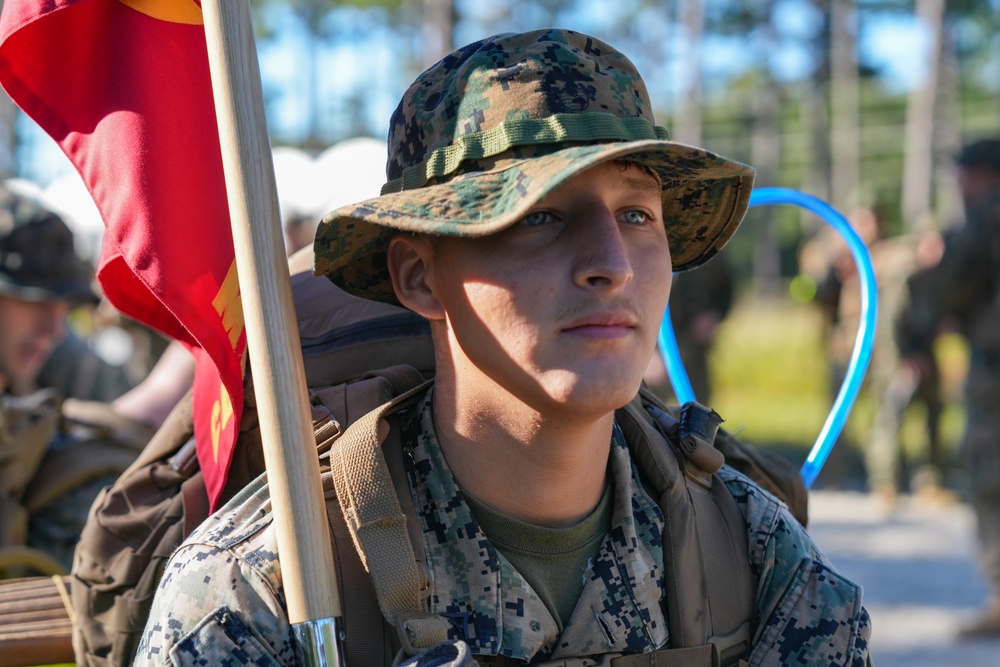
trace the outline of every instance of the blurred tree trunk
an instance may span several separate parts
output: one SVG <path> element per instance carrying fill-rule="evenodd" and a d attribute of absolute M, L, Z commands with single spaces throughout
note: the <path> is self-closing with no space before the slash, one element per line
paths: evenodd
<path fill-rule="evenodd" d="M 944 13 L 944 0 L 917 0 L 916 7 L 917 16 L 926 26 L 931 35 L 932 42 L 927 61 L 927 73 L 923 82 L 909 93 L 905 120 L 904 166 L 901 201 L 904 228 L 915 230 L 924 230 L 930 227 L 935 95 L 938 81 Z"/>
<path fill-rule="evenodd" d="M 422 63 L 425 68 L 429 67 L 446 55 L 454 50 L 454 30 L 456 21 L 455 4 L 454 0 L 422 0 L 421 32 L 422 36 Z"/>
<path fill-rule="evenodd" d="M 954 41 L 947 30 L 942 30 L 939 54 L 939 67 L 937 101 L 938 114 L 934 138 L 934 171 L 933 175 L 935 199 L 934 210 L 935 228 L 939 229 L 960 219 L 963 213 L 963 206 L 956 186 L 952 158 L 961 149 L 961 82 L 958 58 Z"/>
<path fill-rule="evenodd" d="M 751 143 L 751 161 L 757 170 L 756 187 L 777 185 L 781 151 L 780 115 L 781 99 L 781 88 L 770 69 L 769 59 L 776 49 L 775 29 L 770 19 L 773 15 L 775 0 L 768 0 L 764 16 L 768 18 L 758 31 L 757 55 L 763 82 L 762 89 L 759 94 L 754 95 L 753 106 L 754 119 Z M 780 291 L 780 256 L 772 207 L 762 207 L 753 254 L 753 275 L 758 289 L 765 293 L 772 294 Z"/>
<path fill-rule="evenodd" d="M 830 203 L 843 212 L 847 212 L 859 205 L 860 135 L 859 92 L 859 76 L 857 58 L 857 8 L 854 0 L 831 0 L 829 14 L 830 36 L 830 152 L 831 162 Z"/>
<path fill-rule="evenodd" d="M 687 49 L 687 59 L 689 63 L 690 80 L 679 101 L 673 139 L 683 143 L 696 146 L 702 145 L 702 84 L 701 49 L 705 26 L 704 12 L 701 0 L 680 0 L 678 7 L 678 24 L 683 24 Z"/>
<path fill-rule="evenodd" d="M 339 3 L 335 0 L 296 0 L 290 3 L 292 10 L 302 23 L 307 35 L 306 65 L 307 71 L 307 132 L 303 147 L 319 150 L 326 146 L 326 142 L 322 136 L 321 120 L 322 114 L 320 95 L 319 67 L 320 47 L 332 37 L 331 31 L 325 24 L 326 17 Z M 328 71 L 327 76 L 333 75 Z"/>
<path fill-rule="evenodd" d="M 7 179 L 18 175 L 18 163 L 17 154 L 18 144 L 17 121 L 19 112 L 16 106 L 5 93 L 0 92 L 0 179 Z"/>
<path fill-rule="evenodd" d="M 808 151 L 802 180 L 805 191 L 825 201 L 830 201 L 831 170 L 829 92 L 828 88 L 831 66 L 830 32 L 831 32 L 830 0 L 811 0 L 815 10 L 823 17 L 819 34 L 812 47 L 816 64 L 806 85 L 806 91 L 802 98 L 800 113 L 803 130 L 807 138 Z M 813 215 L 803 210 L 799 214 L 800 223 L 807 236 L 812 236 L 823 224 Z"/>

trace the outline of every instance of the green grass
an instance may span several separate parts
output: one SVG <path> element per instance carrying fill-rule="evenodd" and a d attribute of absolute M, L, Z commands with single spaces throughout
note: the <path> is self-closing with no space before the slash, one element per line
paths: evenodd
<path fill-rule="evenodd" d="M 813 308 L 789 301 L 746 298 L 739 302 L 721 327 L 710 360 L 713 388 L 712 406 L 726 419 L 726 428 L 747 441 L 808 449 L 815 440 L 829 411 L 828 387 L 829 383 L 821 332 L 822 323 L 818 312 Z"/>
<path fill-rule="evenodd" d="M 727 420 L 725 427 L 748 442 L 790 450 L 800 450 L 802 457 L 814 443 L 832 406 L 833 390 L 830 385 L 830 370 L 821 314 L 814 306 L 780 298 L 768 299 L 751 295 L 740 300 L 721 327 L 710 361 L 713 386 L 712 406 Z M 942 370 L 942 389 L 946 404 L 941 426 L 942 440 L 946 447 L 954 448 L 963 427 L 964 414 L 961 407 L 961 389 L 968 363 L 968 353 L 964 341 L 954 334 L 939 338 L 935 351 Z M 861 391 L 845 427 L 845 441 L 855 448 L 863 447 L 878 407 L 877 400 L 865 387 Z M 907 453 L 915 452 L 926 446 L 926 434 L 922 431 L 923 408 L 918 404 L 907 410 L 901 430 L 901 442 Z"/>

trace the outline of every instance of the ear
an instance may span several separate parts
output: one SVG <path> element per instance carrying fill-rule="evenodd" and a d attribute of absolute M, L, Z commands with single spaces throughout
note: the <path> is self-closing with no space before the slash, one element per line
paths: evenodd
<path fill-rule="evenodd" d="M 434 256 L 432 244 L 427 237 L 401 233 L 392 237 L 388 250 L 388 266 L 396 296 L 402 305 L 430 320 L 443 319 L 443 310 L 435 295 L 433 279 L 434 273 Z"/>

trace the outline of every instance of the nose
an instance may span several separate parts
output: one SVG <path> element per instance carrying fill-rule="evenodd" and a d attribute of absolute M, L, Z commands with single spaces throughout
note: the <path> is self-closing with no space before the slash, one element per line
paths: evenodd
<path fill-rule="evenodd" d="M 603 207 L 587 220 L 577 226 L 578 259 L 574 268 L 574 282 L 581 288 L 615 291 L 627 285 L 633 279 L 633 268 L 628 246 L 613 212 Z"/>

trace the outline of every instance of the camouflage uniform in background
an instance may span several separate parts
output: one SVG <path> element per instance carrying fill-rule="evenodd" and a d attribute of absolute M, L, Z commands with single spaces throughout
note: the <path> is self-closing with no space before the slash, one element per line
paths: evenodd
<path fill-rule="evenodd" d="M 968 480 L 970 500 L 977 518 L 981 565 L 992 589 L 995 606 L 969 634 L 1000 634 L 1000 439 L 1000 296 L 1000 141 L 987 140 L 968 145 L 957 158 L 961 169 L 983 169 L 993 174 L 993 187 L 965 195 L 965 224 L 944 234 L 944 253 L 936 266 L 914 274 L 910 282 L 911 302 L 900 321 L 899 337 L 917 350 L 929 347 L 936 334 L 944 328 L 956 330 L 968 340 L 970 355 L 969 369 L 964 389 L 965 427 L 960 443 L 959 456 Z"/>
<path fill-rule="evenodd" d="M 534 662 L 612 652 L 629 653 L 648 652 L 668 645 L 669 635 L 663 604 L 668 591 L 662 575 L 663 548 L 661 534 L 664 518 L 656 502 L 644 490 L 620 430 L 614 431 L 611 462 L 614 505 L 611 525 L 585 576 L 586 584 L 566 627 L 562 627 L 532 588 L 483 533 L 450 472 L 435 437 L 429 397 L 403 421 L 404 458 L 433 584 L 431 611 L 449 618 L 454 626 L 449 638 L 466 641 L 475 655 L 502 655 L 519 661 Z M 172 557 L 166 567 L 134 665 L 254 664 L 262 667 L 297 664 L 285 606 L 266 481 L 262 476 L 206 521 Z M 839 576 L 799 524 L 775 498 L 735 471 L 725 467 L 720 474 L 746 520 L 751 566 L 760 583 L 750 665 L 865 665 L 870 620 L 861 603 L 861 588 Z"/>
<path fill-rule="evenodd" d="M 1000 445 L 997 440 L 1000 429 L 1000 284 L 1000 192 L 994 200 L 966 210 L 966 225 L 945 235 L 945 251 L 939 265 L 914 276 L 911 312 L 906 315 L 904 334 L 915 340 L 927 340 L 927 331 L 942 325 L 956 326 L 969 343 L 970 364 L 965 386 L 966 427 L 960 445 L 960 453 L 968 478 L 972 502 L 980 519 L 980 530 L 984 548 L 984 562 L 990 580 L 1000 589 Z"/>
<path fill-rule="evenodd" d="M 925 429 L 928 441 L 926 453 L 910 471 L 909 487 L 912 492 L 932 495 L 943 485 L 946 463 L 939 436 L 939 420 L 943 409 L 937 365 L 930 347 L 921 351 L 927 363 L 920 366 L 920 372 L 904 362 L 901 353 L 902 345 L 895 339 L 896 323 L 907 306 L 909 279 L 918 267 L 918 238 L 914 236 L 899 236 L 874 242 L 870 249 L 878 287 L 879 309 L 873 353 L 868 381 L 874 396 L 881 397 L 865 453 L 865 462 L 869 488 L 890 501 L 905 482 L 901 477 L 903 462 L 899 431 L 904 413 L 913 399 L 918 398 L 926 407 Z M 852 289 L 858 289 L 856 279 Z"/>
<path fill-rule="evenodd" d="M 494 261 L 511 261 L 518 250 L 538 244 L 537 256 L 555 262 L 551 295 L 589 299 L 581 310 L 609 312 L 627 298 L 647 320 L 632 327 L 643 354 L 629 356 L 635 346 L 594 344 L 594 357 L 622 364 L 627 379 L 598 377 L 569 369 L 595 396 L 596 414 L 582 415 L 573 399 L 532 402 L 521 384 L 499 391 L 500 376 L 528 373 L 535 351 L 524 353 L 529 361 L 498 355 L 496 368 L 464 353 L 465 334 L 432 320 L 434 345 L 448 345 L 438 337 L 454 335 L 460 342 L 436 358 L 435 397 L 456 396 L 440 410 L 431 397 L 399 419 L 407 486 L 396 491 L 412 498 L 433 590 L 426 604 L 449 624 L 450 640 L 412 658 L 417 665 L 440 665 L 434 651 L 457 646 L 464 667 L 472 664 L 468 654 L 509 657 L 518 664 L 567 657 L 601 658 L 607 652 L 646 653 L 672 645 L 666 605 L 681 597 L 665 577 L 664 514 L 645 488 L 610 404 L 639 386 L 651 350 L 667 298 L 653 287 L 676 272 L 705 264 L 725 245 L 745 213 L 753 183 L 753 169 L 703 150 L 668 141 L 665 129 L 655 126 L 645 86 L 631 62 L 612 47 L 587 35 L 554 29 L 495 36 L 469 45 L 445 57 L 411 84 L 390 122 L 388 180 L 382 196 L 338 209 L 322 220 L 315 242 L 315 270 L 355 296 L 402 306 L 389 271 L 390 241 L 395 235 L 405 254 L 433 247 L 428 237 L 454 237 L 434 251 L 459 253 L 474 246 L 488 263 L 491 237 L 507 245 Z M 181 545 L 166 565 L 134 664 L 297 665 L 280 578 L 268 489 L 260 478 L 218 511 Z M 597 442 L 609 443 L 609 457 L 583 457 L 600 468 L 612 496 L 610 517 L 580 575 L 582 589 L 571 610 L 552 612 L 545 595 L 562 582 L 547 573 L 529 584 L 532 565 L 515 567 L 504 553 L 502 535 L 488 534 L 468 502 L 483 486 L 460 490 L 443 452 L 466 453 L 500 430 L 500 456 L 519 438 L 526 405 L 543 434 L 574 415 Z M 837 574 L 784 506 L 745 478 L 724 467 L 715 479 L 729 491 L 745 520 L 749 569 L 757 576 L 749 653 L 750 665 L 865 665 L 870 627 L 860 588 Z M 601 192 L 587 204 L 599 209 L 608 232 L 630 237 L 621 254 L 642 253 L 643 263 L 618 271 L 629 258 L 613 266 L 618 289 L 610 294 L 608 260 L 581 222 L 565 219 L 565 210 L 537 209 L 570 191 L 575 178 Z M 540 298 L 547 286 L 512 279 L 476 303 L 499 319 L 534 297 L 542 304 L 511 328 L 541 338 L 567 303 Z M 457 425 L 451 412 L 481 415 L 492 426 L 457 444 L 437 435 Z M 460 282 L 455 301 L 475 290 L 471 266 L 454 272 Z M 548 443 L 557 460 L 574 451 L 575 439 Z M 620 167 L 621 181 L 596 183 L 596 173 L 616 175 L 611 165 Z M 385 646 L 371 646 L 371 664 L 383 661 Z M 456 302 L 441 295 L 435 294 L 445 312 Z M 418 260 L 432 273 L 437 255 Z M 535 236 L 535 213 L 542 214 L 541 236 Z M 465 393 L 495 406 L 472 405 Z M 559 469 L 542 468 L 555 483 Z M 517 337 L 495 326 L 496 337 Z M 554 336 L 550 350 L 568 339 Z"/>
<path fill-rule="evenodd" d="M 867 391 L 876 398 L 878 409 L 868 436 L 862 439 L 865 469 L 869 489 L 891 505 L 907 482 L 901 473 L 908 472 L 909 490 L 942 500 L 945 495 L 940 489 L 945 463 L 938 435 L 938 423 L 942 409 L 937 372 L 929 347 L 921 349 L 930 363 L 921 364 L 922 373 L 917 373 L 914 365 L 902 361 L 900 349 L 913 350 L 914 340 L 900 341 L 896 323 L 908 306 L 910 278 L 921 264 L 919 248 L 924 238 L 913 235 L 883 237 L 883 222 L 877 211 L 862 208 L 850 216 L 851 223 L 869 249 L 878 290 L 878 308 L 871 362 L 865 380 Z M 809 251 L 803 251 L 803 262 L 815 262 L 811 272 L 816 273 L 820 261 L 808 255 L 820 251 L 823 255 L 823 278 L 818 281 L 816 300 L 822 311 L 830 348 L 831 400 L 839 393 L 855 346 L 862 312 L 860 283 L 855 262 L 843 240 L 834 236 L 831 228 L 824 228 L 824 236 L 814 240 Z M 914 399 L 919 399 L 927 409 L 926 426 L 928 448 L 912 467 L 905 470 L 898 430 L 906 410 Z M 824 471 L 824 479 L 843 477 L 846 447 L 836 447 Z"/>

